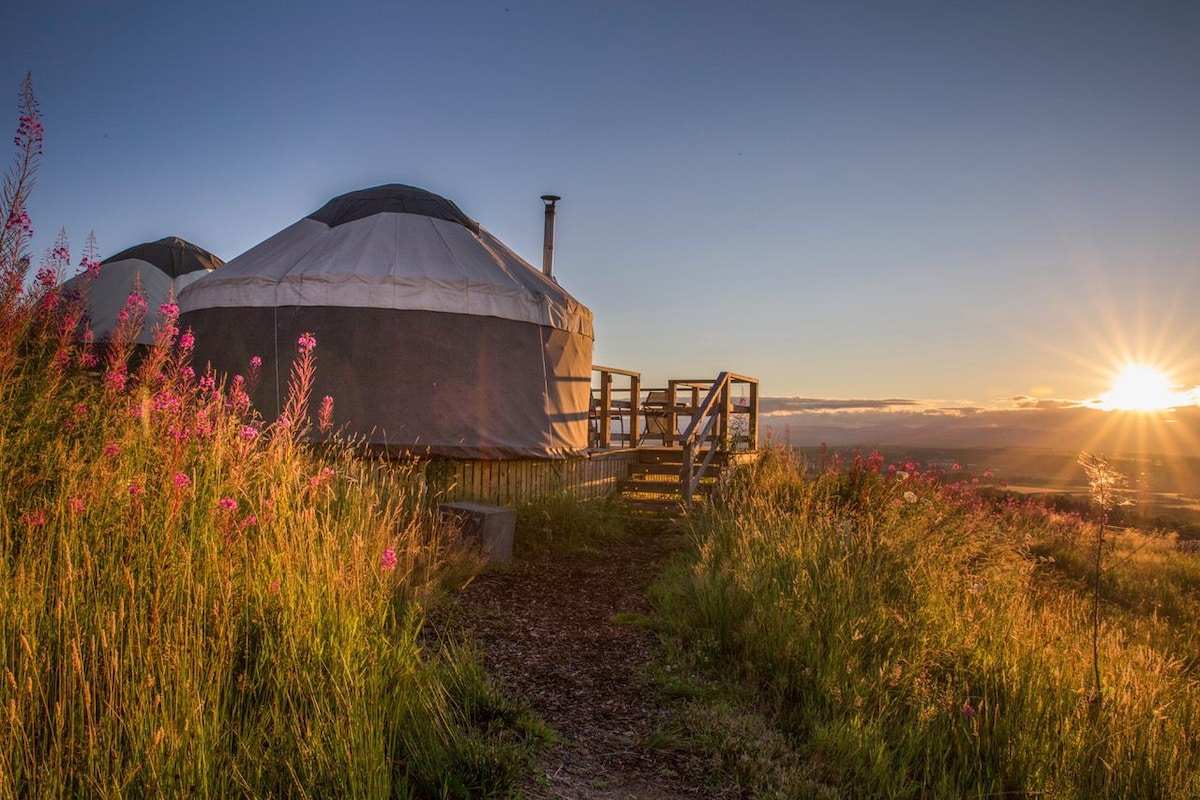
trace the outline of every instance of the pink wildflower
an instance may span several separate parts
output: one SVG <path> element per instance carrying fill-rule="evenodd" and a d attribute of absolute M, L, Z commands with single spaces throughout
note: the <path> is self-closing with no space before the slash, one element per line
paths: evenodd
<path fill-rule="evenodd" d="M 279 592 L 281 583 L 279 579 L 273 579 L 269 586 L 269 592 L 272 594 L 276 594 Z"/>
<path fill-rule="evenodd" d="M 241 438 L 247 441 L 253 441 L 260 435 L 260 431 L 253 426 L 243 426 L 240 431 Z"/>
<path fill-rule="evenodd" d="M 333 408 L 334 404 L 333 398 L 329 395 L 325 395 L 322 400 L 319 410 L 318 417 L 318 422 L 320 433 L 327 433 L 330 429 L 332 425 Z"/>
<path fill-rule="evenodd" d="M 68 499 L 68 506 L 71 511 L 76 514 L 82 513 L 85 509 L 85 505 L 82 499 L 73 496 Z"/>
<path fill-rule="evenodd" d="M 229 511 L 234 511 L 239 507 L 236 499 L 229 497 L 220 498 L 218 505 L 222 508 Z"/>
<path fill-rule="evenodd" d="M 144 489 L 139 483 L 135 482 L 131 482 L 129 485 L 129 492 L 132 497 L 136 497 L 140 496 L 144 493 Z"/>
<path fill-rule="evenodd" d="M 55 288 L 58 282 L 58 273 L 51 267 L 47 266 L 43 266 L 38 269 L 35 278 L 36 282 L 45 293 Z"/>
<path fill-rule="evenodd" d="M 250 364 L 253 369 L 259 369 L 262 365 L 262 359 L 258 355 L 251 357 Z"/>
<path fill-rule="evenodd" d="M 189 329 L 180 336 L 179 343 L 179 348 L 184 351 L 189 351 L 193 349 L 195 341 L 191 330 Z"/>
<path fill-rule="evenodd" d="M 119 446 L 115 443 L 110 443 L 105 445 L 103 452 L 103 456 L 109 457 L 116 456 L 120 451 Z"/>
<path fill-rule="evenodd" d="M 229 391 L 230 398 L 229 405 L 236 411 L 241 412 L 247 410 L 250 405 L 250 399 L 246 391 L 246 379 L 241 375 L 235 375 L 230 386 Z"/>
<path fill-rule="evenodd" d="M 33 231 L 30 217 L 25 209 L 15 202 L 10 212 L 7 224 L 8 227 L 23 230 L 27 235 L 31 235 Z"/>
<path fill-rule="evenodd" d="M 965 701 L 961 709 L 962 715 L 967 718 L 973 718 L 977 714 L 976 710 L 969 701 Z"/>
<path fill-rule="evenodd" d="M 383 551 L 381 558 L 381 569 L 384 571 L 389 571 L 395 568 L 397 564 L 397 558 L 395 550 L 391 548 L 388 548 Z"/>
<path fill-rule="evenodd" d="M 28 527 L 42 527 L 46 522 L 46 518 L 44 510 L 38 509 L 32 512 L 29 512 L 23 515 L 22 520 Z"/>
<path fill-rule="evenodd" d="M 310 332 L 306 332 L 298 338 L 298 351 L 302 353 L 309 353 L 315 348 L 317 343 L 314 335 Z"/>
<path fill-rule="evenodd" d="M 14 138 L 14 142 L 19 148 L 23 139 L 28 140 L 34 143 L 41 142 L 44 135 L 43 126 L 39 114 L 35 109 L 32 113 L 20 116 L 17 136 Z"/>
<path fill-rule="evenodd" d="M 109 387 L 118 392 L 125 389 L 127 377 L 123 366 L 111 371 L 105 376 L 105 380 Z"/>
<path fill-rule="evenodd" d="M 185 489 L 191 485 L 191 479 L 186 473 L 178 472 L 174 476 L 173 481 L 174 487 L 178 490 Z"/>
<path fill-rule="evenodd" d="M 14 203 L 9 215 L 7 223 L 8 227 L 22 230 L 28 235 L 32 235 L 33 231 L 30 216 L 24 208 L 17 203 Z"/>
<path fill-rule="evenodd" d="M 323 467 L 319 474 L 310 477 L 309 481 L 312 488 L 316 488 L 331 481 L 335 474 L 334 469 L 327 467 Z"/>

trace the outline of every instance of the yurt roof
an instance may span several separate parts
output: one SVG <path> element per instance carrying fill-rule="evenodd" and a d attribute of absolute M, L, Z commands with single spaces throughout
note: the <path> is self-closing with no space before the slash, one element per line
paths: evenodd
<path fill-rule="evenodd" d="M 415 187 L 398 184 L 391 184 L 347 193 L 333 199 L 308 217 L 333 227 L 381 213 L 400 213 L 413 214 L 457 223 L 475 232 L 479 230 L 478 223 L 466 216 L 455 203 L 431 192 Z"/>
<path fill-rule="evenodd" d="M 554 282 L 517 255 L 447 199 L 425 190 L 400 184 L 389 184 L 342 195 L 237 257 L 181 294 L 180 309 L 307 306 L 417 310 L 496 317 L 543 325 L 592 337 L 592 313 Z"/>
<path fill-rule="evenodd" d="M 179 237 L 171 236 L 154 241 L 133 246 L 102 261 L 101 265 L 128 260 L 139 260 L 152 265 L 171 278 L 198 271 L 211 271 L 224 263 L 221 259 L 206 250 Z"/>

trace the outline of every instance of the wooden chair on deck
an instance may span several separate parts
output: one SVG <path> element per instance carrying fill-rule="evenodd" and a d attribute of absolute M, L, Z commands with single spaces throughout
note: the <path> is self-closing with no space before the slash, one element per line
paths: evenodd
<path fill-rule="evenodd" d="M 652 390 L 648 394 L 640 409 L 645 425 L 638 443 L 643 444 L 648 441 L 657 441 L 666 445 L 668 438 L 668 434 L 671 430 L 668 395 L 668 391 L 660 390 Z"/>

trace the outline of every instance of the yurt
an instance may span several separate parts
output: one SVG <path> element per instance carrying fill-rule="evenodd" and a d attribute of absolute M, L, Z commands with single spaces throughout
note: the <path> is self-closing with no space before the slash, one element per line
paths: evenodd
<path fill-rule="evenodd" d="M 311 332 L 317 340 L 313 406 L 326 394 L 334 399 L 334 428 L 365 442 L 390 449 L 474 459 L 565 458 L 586 451 L 593 332 L 591 312 L 443 197 L 411 186 L 392 184 L 344 194 L 246 252 L 180 294 L 181 326 L 192 329 L 196 339 L 194 363 L 227 374 L 245 374 L 253 356 L 262 358 L 261 377 L 252 397 L 261 414 L 273 420 L 286 400 L 289 373 L 301 335 Z"/>
<path fill-rule="evenodd" d="M 155 328 L 162 322 L 157 311 L 172 296 L 177 298 L 185 287 L 224 264 L 222 260 L 206 250 L 179 237 L 167 237 L 156 241 L 135 245 L 100 262 L 98 274 L 90 278 L 85 274 L 73 277 L 64 284 L 64 292 L 82 292 L 86 300 L 89 327 L 96 341 L 102 342 L 110 338 L 116 326 L 118 315 L 125 306 L 131 293 L 138 287 L 147 304 L 147 312 L 136 344 L 153 345 Z"/>

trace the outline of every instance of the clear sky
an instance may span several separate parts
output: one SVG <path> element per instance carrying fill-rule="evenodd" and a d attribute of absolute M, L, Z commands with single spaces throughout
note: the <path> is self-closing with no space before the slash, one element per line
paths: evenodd
<path fill-rule="evenodd" d="M 1079 400 L 1100 394 L 1123 358 L 1153 361 L 1185 389 L 1200 383 L 1200 2 L 1021 2 L 857 3 L 516 0 L 489 2 L 68 2 L 26 0 L 1 12 L 0 90 L 12 91 L 7 123 L 16 130 L 16 91 L 31 70 L 46 129 L 44 163 L 31 206 L 38 255 L 65 226 L 75 254 L 93 229 L 103 257 L 140 242 L 178 234 L 228 260 L 344 192 L 393 181 L 444 194 L 536 266 L 541 264 L 542 193 L 560 194 L 555 275 L 596 316 L 596 363 L 642 371 L 650 382 L 731 370 L 760 377 L 765 396 L 908 398 L 991 406 L 1018 395 Z"/>

